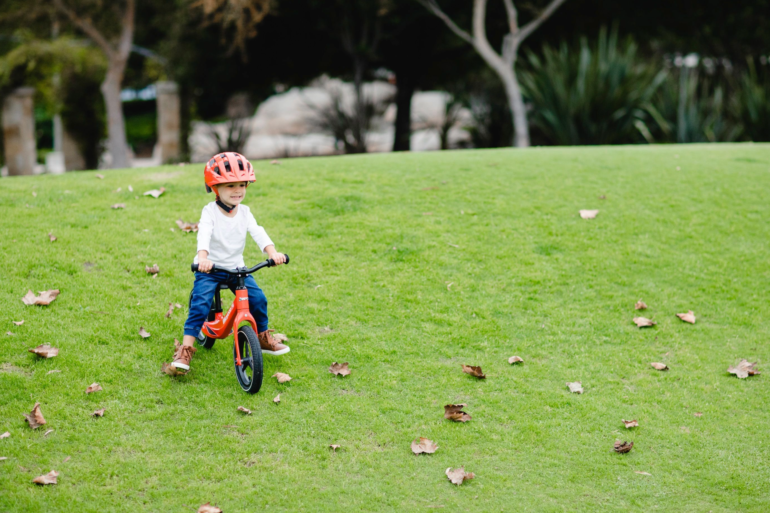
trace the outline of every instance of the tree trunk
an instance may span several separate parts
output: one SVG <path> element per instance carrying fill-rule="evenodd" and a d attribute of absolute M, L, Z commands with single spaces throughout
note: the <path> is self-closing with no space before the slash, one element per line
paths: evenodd
<path fill-rule="evenodd" d="M 394 129 L 394 140 L 393 151 L 410 151 L 411 123 L 411 102 L 416 86 L 415 78 L 412 73 L 404 72 L 397 72 L 396 77 L 396 105 L 397 111 Z"/>
<path fill-rule="evenodd" d="M 502 74 L 501 75 L 505 88 L 514 127 L 514 138 L 513 145 L 516 147 L 530 147 L 530 141 L 527 116 L 526 109 L 519 84 L 514 70 L 512 66 L 510 73 Z"/>
<path fill-rule="evenodd" d="M 120 95 L 122 79 L 126 61 L 111 61 L 105 79 L 101 85 L 101 90 L 104 97 L 106 108 L 108 131 L 108 147 L 112 160 L 111 165 L 112 169 L 129 167 L 128 148 L 126 137 L 124 120 Z"/>

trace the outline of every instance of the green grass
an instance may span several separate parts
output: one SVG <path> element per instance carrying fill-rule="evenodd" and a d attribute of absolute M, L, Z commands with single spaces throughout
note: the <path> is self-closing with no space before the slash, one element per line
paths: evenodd
<path fill-rule="evenodd" d="M 554 511 L 769 511 L 769 320 L 770 146 L 749 144 L 472 151 L 285 160 L 278 167 L 257 161 L 258 179 L 245 201 L 292 264 L 262 271 L 255 276 L 269 298 L 271 327 L 290 336 L 291 354 L 265 358 L 265 384 L 257 396 L 243 394 L 235 381 L 230 340 L 197 352 L 190 375 L 173 380 L 159 371 L 181 334 L 187 307 L 165 319 L 168 302 L 186 303 L 193 277 L 188 268 L 196 249 L 195 235 L 174 231 L 176 218 L 194 222 L 211 196 L 203 193 L 201 165 L 103 172 L 103 181 L 90 172 L 0 180 L 3 333 L 0 337 L 0 432 L 11 431 L 0 449 L 0 511 L 189 511 L 210 500 L 226 511 Z M 20 301 L 26 290 L 62 290 L 50 307 L 26 306 Z M 473 419 L 464 425 L 443 420 L 443 404 L 464 401 Z M 742 357 L 758 362 L 762 375 L 739 380 L 725 371 Z M 632 322 L 634 303 L 642 297 L 658 326 L 640 331 Z M 444 469 L 463 465 L 477 477 L 458 488 L 447 482 Z M 38 401 L 49 424 L 32 432 L 21 417 Z M 421 435 L 441 446 L 434 455 L 412 456 L 408 444 Z M 46 342 L 62 349 L 58 357 L 43 361 L 25 350 Z M 58 486 L 37 487 L 30 480 L 55 468 L 60 474 Z M 333 361 L 350 361 L 352 375 L 338 379 L 326 370 Z M 461 364 L 481 365 L 489 377 L 480 381 L 461 372 Z M 611 452 L 617 438 L 636 443 L 629 455 Z M 694 309 L 698 322 L 689 326 L 674 315 Z M 162 185 L 168 191 L 157 201 L 140 193 Z M 245 256 L 250 265 L 263 258 L 251 241 Z M 601 209 L 596 220 L 580 220 L 578 209 Z M 585 394 L 569 394 L 566 381 L 582 381 Z M 282 386 L 268 376 L 280 370 L 294 378 Z M 666 362 L 672 370 L 660 373 L 649 366 L 650 361 Z M 96 380 L 105 390 L 88 396 L 84 389 Z M 143 267 L 157 263 L 162 271 L 154 280 Z M 639 428 L 626 431 L 622 419 L 639 419 Z M 523 356 L 525 364 L 509 366 L 511 355 Z M 235 410 L 241 404 L 255 413 L 244 417 Z M 142 325 L 153 335 L 144 341 L 137 332 Z M 104 406 L 105 418 L 88 416 Z"/>

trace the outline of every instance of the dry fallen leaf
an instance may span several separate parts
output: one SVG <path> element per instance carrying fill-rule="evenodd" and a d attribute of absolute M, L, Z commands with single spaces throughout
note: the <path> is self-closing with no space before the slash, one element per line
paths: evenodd
<path fill-rule="evenodd" d="M 288 374 L 277 372 L 271 377 L 276 377 L 279 384 L 280 383 L 284 383 L 289 381 L 292 379 Z"/>
<path fill-rule="evenodd" d="M 95 382 L 88 386 L 85 392 L 88 394 L 103 390 L 101 386 L 97 383 Z"/>
<path fill-rule="evenodd" d="M 152 196 L 152 197 L 157 199 L 159 197 L 165 192 L 165 188 L 161 187 L 160 189 L 155 189 L 148 191 L 147 191 L 142 195 L 147 196 Z"/>
<path fill-rule="evenodd" d="M 97 410 L 92 413 L 91 416 L 96 417 L 103 417 L 106 409 L 104 408 Z"/>
<path fill-rule="evenodd" d="M 6 335 L 10 336 L 14 336 L 14 333 L 10 331 L 9 331 L 5 333 L 7 334 Z"/>
<path fill-rule="evenodd" d="M 699 417 L 700 417 L 704 414 L 701 412 L 696 412 L 695 411 L 694 416 Z"/>
<path fill-rule="evenodd" d="M 468 405 L 464 404 L 449 404 L 444 406 L 445 410 L 444 418 L 458 422 L 466 422 L 472 419 L 470 415 L 461 410 Z"/>
<path fill-rule="evenodd" d="M 659 362 L 654 362 L 650 363 L 650 365 L 657 370 L 661 371 L 665 371 L 669 370 L 669 368 L 666 364 Z"/>
<path fill-rule="evenodd" d="M 57 476 L 60 474 L 54 470 L 53 470 L 47 474 L 36 477 L 32 482 L 38 484 L 42 485 L 53 484 L 57 484 Z"/>
<path fill-rule="evenodd" d="M 574 393 L 582 394 L 583 393 L 583 389 L 581 383 L 582 382 L 567 382 L 566 384 L 571 392 Z"/>
<path fill-rule="evenodd" d="M 208 502 L 202 505 L 201 505 L 197 511 L 197 513 L 222 513 L 222 510 L 220 508 L 213 506 L 210 505 L 210 502 Z"/>
<path fill-rule="evenodd" d="M 182 370 L 168 363 L 163 362 L 161 368 L 162 372 L 163 372 L 170 376 L 177 376 L 186 375 L 187 371 Z"/>
<path fill-rule="evenodd" d="M 252 411 L 242 406 L 238 406 L 237 411 L 243 412 L 243 413 L 247 415 L 251 415 Z"/>
<path fill-rule="evenodd" d="M 649 319 L 642 317 L 633 317 L 633 322 L 640 328 L 646 327 L 650 327 L 656 325 L 656 322 L 655 322 L 650 319 Z"/>
<path fill-rule="evenodd" d="M 112 209 L 124 209 L 126 205 L 123 203 L 118 203 L 111 206 Z"/>
<path fill-rule="evenodd" d="M 100 179 L 104 179 L 104 175 L 100 174 L 95 174 L 95 178 L 96 177 Z"/>
<path fill-rule="evenodd" d="M 152 266 L 146 266 L 145 269 L 148 274 L 152 274 L 157 275 L 159 272 L 159 267 L 156 263 Z"/>
<path fill-rule="evenodd" d="M 480 366 L 471 366 L 462 364 L 462 368 L 463 372 L 471 375 L 478 378 L 484 379 L 486 377 L 482 370 Z"/>
<path fill-rule="evenodd" d="M 756 362 L 752 363 L 748 362 L 749 361 L 743 358 L 736 366 L 731 366 L 728 368 L 728 372 L 735 375 L 739 378 L 744 379 L 751 375 L 758 375 L 761 373 L 755 369 Z"/>
<path fill-rule="evenodd" d="M 28 292 L 22 299 L 23 302 L 28 305 L 48 305 L 57 298 L 60 292 L 57 288 L 52 290 L 40 291 L 37 297 L 30 289 Z"/>
<path fill-rule="evenodd" d="M 47 358 L 52 358 L 58 355 L 59 349 L 46 344 L 42 345 L 36 347 L 32 349 L 28 349 L 28 351 L 42 357 Z"/>
<path fill-rule="evenodd" d="M 584 219 L 594 219 L 597 215 L 599 212 L 599 210 L 580 210 L 579 213 L 581 218 Z"/>
<path fill-rule="evenodd" d="M 517 356 L 513 356 L 508 359 L 508 363 L 510 364 L 521 363 L 523 362 L 523 359 L 521 357 Z"/>
<path fill-rule="evenodd" d="M 647 472 L 641 471 L 633 471 L 638 474 L 647 476 L 651 476 L 651 474 Z"/>
<path fill-rule="evenodd" d="M 273 165 L 280 165 L 280 161 L 276 160 L 272 160 L 270 163 Z"/>
<path fill-rule="evenodd" d="M 128 189 L 131 192 L 133 192 L 133 188 L 131 184 L 130 186 L 129 184 Z"/>
<path fill-rule="evenodd" d="M 463 466 L 456 469 L 450 467 L 446 469 L 445 473 L 450 481 L 454 484 L 459 486 L 461 484 L 466 480 L 472 479 L 476 476 L 472 473 L 466 473 Z"/>
<path fill-rule="evenodd" d="M 65 463 L 71 459 L 70 455 L 69 457 L 68 455 L 63 461 L 63 463 Z"/>
<path fill-rule="evenodd" d="M 334 452 L 342 446 L 335 444 L 333 444 L 329 446 Z"/>
<path fill-rule="evenodd" d="M 184 232 L 197 232 L 199 223 L 191 223 L 185 222 L 181 219 L 176 221 L 177 226 Z"/>
<path fill-rule="evenodd" d="M 692 310 L 688 311 L 688 313 L 679 313 L 675 315 L 683 321 L 693 324 L 695 323 L 696 319 Z"/>
<path fill-rule="evenodd" d="M 32 193 L 33 197 L 37 197 L 37 193 L 36 191 L 32 191 Z"/>
<path fill-rule="evenodd" d="M 143 338 L 147 338 L 151 336 L 151 334 L 146 331 L 144 327 L 140 327 L 139 330 L 139 335 Z"/>
<path fill-rule="evenodd" d="M 640 299 L 635 305 L 635 309 L 638 310 L 644 310 L 648 308 L 648 306 Z"/>
<path fill-rule="evenodd" d="M 279 342 L 284 342 L 288 340 L 288 337 L 284 334 L 279 333 L 275 333 L 274 335 L 273 333 L 273 338 Z"/>
<path fill-rule="evenodd" d="M 614 451 L 618 453 L 625 453 L 629 452 L 632 448 L 634 444 L 633 442 L 617 441 L 614 444 Z"/>
<path fill-rule="evenodd" d="M 280 394 L 278 394 L 273 400 L 273 402 L 277 404 L 280 403 Z"/>
<path fill-rule="evenodd" d="M 335 375 L 340 376 L 345 376 L 350 374 L 351 372 L 348 367 L 348 361 L 341 364 L 334 362 L 333 363 L 328 370 Z"/>
<path fill-rule="evenodd" d="M 42 425 L 46 424 L 45 420 L 40 409 L 40 403 L 36 402 L 33 408 L 29 414 L 23 414 L 31 429 L 36 429 Z"/>
<path fill-rule="evenodd" d="M 627 429 L 633 428 L 634 427 L 638 427 L 638 422 L 636 419 L 632 420 L 628 420 L 622 419 L 622 421 Z"/>
<path fill-rule="evenodd" d="M 49 371 L 48 370 L 47 375 L 54 373 L 59 373 L 62 371 L 60 370 L 57 369 Z"/>
<path fill-rule="evenodd" d="M 181 309 L 182 305 L 178 303 L 169 303 L 169 307 L 167 312 L 165 315 L 166 318 L 170 318 L 173 313 L 174 309 Z"/>
<path fill-rule="evenodd" d="M 434 453 L 438 449 L 438 445 L 432 441 L 424 437 L 420 437 L 418 442 L 417 438 L 411 442 L 411 448 L 412 452 L 416 455 L 423 453 L 430 454 Z"/>
<path fill-rule="evenodd" d="M 0 457 L 0 461 L 4 461 L 8 459 L 7 457 Z"/>
<path fill-rule="evenodd" d="M 22 321 L 12 321 L 14 325 L 19 326 L 21 326 L 24 322 L 24 320 L 20 320 Z"/>
<path fill-rule="evenodd" d="M 0 434 L 0 439 L 6 438 L 10 437 L 10 433 L 8 432 L 4 432 L 6 433 Z"/>
<path fill-rule="evenodd" d="M 54 431 L 53 429 L 50 429 L 46 431 L 43 436 L 46 437 Z"/>
<path fill-rule="evenodd" d="M 53 242 L 57 240 L 57 236 L 56 238 L 51 231 L 48 235 L 50 242 Z"/>

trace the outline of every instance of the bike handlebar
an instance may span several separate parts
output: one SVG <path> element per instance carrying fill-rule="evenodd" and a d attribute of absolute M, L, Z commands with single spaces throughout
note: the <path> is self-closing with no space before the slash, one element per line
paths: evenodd
<path fill-rule="evenodd" d="M 249 268 L 243 267 L 235 269 L 227 269 L 219 267 L 215 264 L 213 266 L 210 272 L 223 272 L 236 275 L 243 274 L 250 274 L 264 267 L 272 267 L 276 265 L 273 259 L 269 259 Z M 191 272 L 198 272 L 198 264 L 194 262 L 191 266 Z M 284 254 L 286 258 L 285 264 L 289 264 L 290 259 L 288 255 Z"/>

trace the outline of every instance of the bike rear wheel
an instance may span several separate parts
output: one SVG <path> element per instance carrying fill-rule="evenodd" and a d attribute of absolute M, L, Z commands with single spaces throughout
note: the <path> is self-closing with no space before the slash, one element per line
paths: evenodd
<path fill-rule="evenodd" d="M 244 325 L 239 328 L 234 341 L 240 352 L 242 365 L 239 367 L 236 361 L 236 347 L 234 344 L 233 351 L 236 377 L 242 389 L 248 393 L 253 394 L 259 391 L 261 387 L 263 378 L 263 362 L 261 349 L 258 338 L 252 327 L 248 325 Z"/>

